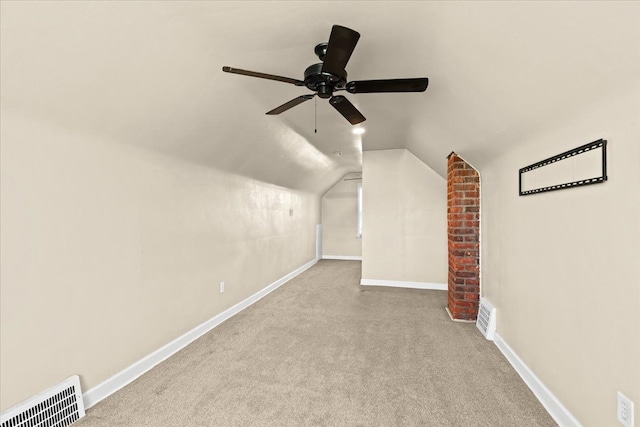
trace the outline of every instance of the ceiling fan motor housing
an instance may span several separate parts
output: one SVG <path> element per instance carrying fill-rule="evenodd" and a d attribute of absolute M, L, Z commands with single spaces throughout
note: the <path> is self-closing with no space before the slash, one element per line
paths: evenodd
<path fill-rule="evenodd" d="M 326 99 L 331 97 L 334 90 L 340 90 L 344 89 L 347 82 L 347 72 L 343 70 L 342 75 L 337 75 L 325 72 L 322 72 L 323 63 L 318 63 L 310 66 L 304 71 L 304 83 L 307 88 L 318 93 L 318 97 Z"/>

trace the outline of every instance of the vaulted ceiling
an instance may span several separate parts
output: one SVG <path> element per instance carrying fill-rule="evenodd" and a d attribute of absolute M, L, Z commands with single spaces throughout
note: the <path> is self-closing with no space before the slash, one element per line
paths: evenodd
<path fill-rule="evenodd" d="M 453 150 L 481 167 L 499 153 L 569 119 L 593 103 L 619 93 L 638 81 L 640 75 L 639 2 L 300 2 L 51 2 L 2 2 L 1 40 L 2 108 L 78 132 L 107 138 L 279 185 L 315 192 L 324 191 L 346 173 L 361 170 L 362 150 L 408 148 L 439 174 L 445 175 L 445 156 Z M 353 135 L 351 125 L 324 100 L 317 99 L 317 134 L 313 100 L 275 117 L 263 113 L 309 91 L 289 84 L 223 73 L 223 65 L 302 79 L 304 68 L 319 61 L 312 50 L 316 44 L 327 41 L 333 23 L 360 31 L 361 38 L 347 67 L 350 80 L 429 76 L 430 83 L 426 93 L 346 95 L 366 117 L 364 136 Z"/>

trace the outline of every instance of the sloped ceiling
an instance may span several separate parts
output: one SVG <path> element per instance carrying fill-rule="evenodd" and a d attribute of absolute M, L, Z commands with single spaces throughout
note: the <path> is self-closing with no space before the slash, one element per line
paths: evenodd
<path fill-rule="evenodd" d="M 408 148 L 443 177 L 447 153 L 455 151 L 482 167 L 492 156 L 577 113 L 597 100 L 613 95 L 638 82 L 640 47 L 640 3 L 586 2 L 162 2 L 2 2 L 1 40 L 2 107 L 87 134 L 95 134 L 283 186 L 322 193 L 346 173 L 361 170 L 362 150 Z M 222 73 L 223 65 L 302 79 L 304 68 L 318 61 L 312 50 L 316 44 L 327 40 L 333 23 L 356 29 L 362 36 L 347 68 L 351 80 L 429 76 L 429 89 L 421 94 L 346 94 L 367 118 L 363 137 L 352 135 L 352 127 L 324 100 L 317 100 L 317 133 L 314 133 L 314 101 L 307 102 L 279 116 L 267 116 L 263 113 L 308 91 L 294 85 Z"/>

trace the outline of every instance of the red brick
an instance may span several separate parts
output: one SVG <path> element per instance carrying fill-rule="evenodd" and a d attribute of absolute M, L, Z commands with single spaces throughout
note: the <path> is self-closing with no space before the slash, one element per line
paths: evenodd
<path fill-rule="evenodd" d="M 473 230 L 472 229 L 460 228 L 453 228 L 449 230 L 449 233 L 452 235 L 463 235 L 472 234 L 473 232 Z"/>
<path fill-rule="evenodd" d="M 469 278 L 475 278 L 477 277 L 477 273 L 468 271 L 458 271 L 460 272 L 456 272 L 456 277 Z"/>
<path fill-rule="evenodd" d="M 458 250 L 466 251 L 475 249 L 473 243 L 452 243 L 451 246 L 451 251 L 460 251 Z M 464 256 L 462 255 L 455 255 L 458 256 Z"/>
<path fill-rule="evenodd" d="M 474 306 L 474 302 L 468 301 L 458 301 L 456 304 L 457 306 L 462 307 L 472 307 Z"/>
<path fill-rule="evenodd" d="M 468 301 L 472 301 L 479 300 L 479 295 L 476 293 L 465 293 L 464 295 L 464 299 Z"/>

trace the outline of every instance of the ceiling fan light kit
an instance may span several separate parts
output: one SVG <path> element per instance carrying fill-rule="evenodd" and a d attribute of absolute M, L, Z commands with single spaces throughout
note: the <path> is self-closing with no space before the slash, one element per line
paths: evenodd
<path fill-rule="evenodd" d="M 360 37 L 359 33 L 351 29 L 337 25 L 333 25 L 328 43 L 320 43 L 315 47 L 314 52 L 322 62 L 309 66 L 304 72 L 304 81 L 296 79 L 224 66 L 221 70 L 225 72 L 283 82 L 299 86 L 304 86 L 315 93 L 300 96 L 277 107 L 265 114 L 272 115 L 277 115 L 317 96 L 323 99 L 329 99 L 329 103 L 353 126 L 367 120 L 345 96 L 333 94 L 338 91 L 346 91 L 352 94 L 371 93 L 424 92 L 428 85 L 428 78 L 417 78 L 374 80 L 354 81 L 348 82 L 347 78 L 346 66 Z"/>

